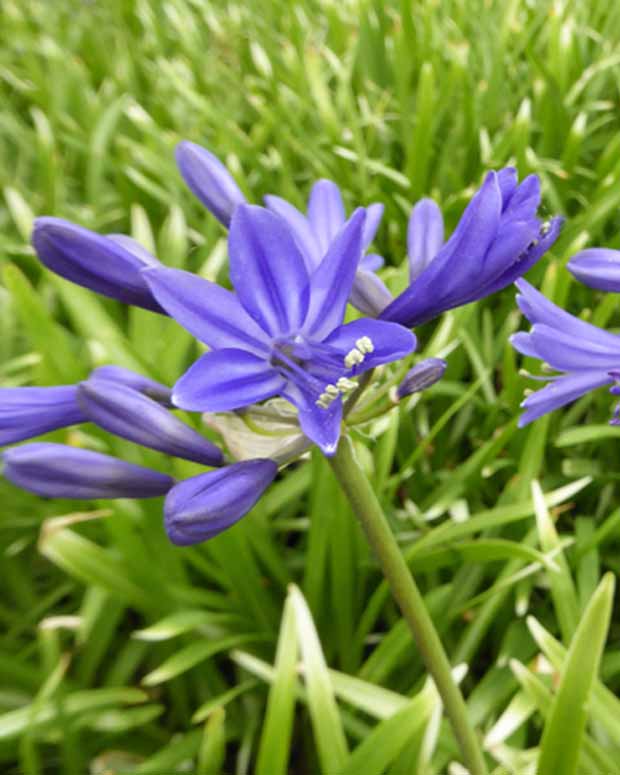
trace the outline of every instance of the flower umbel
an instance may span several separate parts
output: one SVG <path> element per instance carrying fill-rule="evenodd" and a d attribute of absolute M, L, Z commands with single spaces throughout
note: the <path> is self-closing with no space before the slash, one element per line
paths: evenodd
<path fill-rule="evenodd" d="M 553 304 L 522 278 L 517 283 L 520 293 L 517 297 L 518 304 L 525 317 L 534 325 L 529 333 L 519 332 L 511 337 L 511 344 L 523 355 L 538 358 L 560 374 L 541 378 L 548 382 L 545 387 L 529 395 L 521 405 L 525 410 L 518 421 L 521 427 L 536 419 L 577 399 L 596 388 L 617 383 L 620 366 L 620 337 L 610 333 L 577 318 Z M 612 387 L 611 392 L 618 395 L 618 387 Z"/>

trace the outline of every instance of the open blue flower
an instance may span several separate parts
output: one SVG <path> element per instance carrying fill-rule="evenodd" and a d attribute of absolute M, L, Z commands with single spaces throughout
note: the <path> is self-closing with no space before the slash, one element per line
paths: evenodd
<path fill-rule="evenodd" d="M 561 374 L 542 378 L 547 382 L 546 386 L 528 396 L 521 405 L 525 410 L 518 423 L 522 426 L 577 399 L 596 388 L 617 383 L 620 376 L 620 337 L 579 319 L 553 304 L 522 278 L 516 284 L 520 291 L 517 300 L 520 309 L 533 326 L 530 332 L 519 332 L 511 337 L 511 343 L 521 354 L 539 359 Z M 618 390 L 614 385 L 610 391 L 618 395 Z"/>
<path fill-rule="evenodd" d="M 514 168 L 504 168 L 498 172 L 492 171 L 488 173 L 483 184 L 466 209 L 454 232 L 443 246 L 443 220 L 438 206 L 431 200 L 422 200 L 413 208 L 408 229 L 408 250 L 411 281 L 407 289 L 381 311 L 380 318 L 411 327 L 427 322 L 447 310 L 470 303 L 503 289 L 530 269 L 553 244 L 559 235 L 562 219 L 554 218 L 548 223 L 543 223 L 536 217 L 540 199 L 540 183 L 537 176 L 531 174 L 519 184 Z"/>
<path fill-rule="evenodd" d="M 273 195 L 264 196 L 265 206 L 285 220 L 303 257 L 308 272 L 313 272 L 326 255 L 332 242 L 346 223 L 346 214 L 340 189 L 334 182 L 323 178 L 313 185 L 308 201 L 307 212 L 303 213 L 283 198 Z M 247 201 L 231 174 L 217 157 L 205 148 L 184 140 L 177 146 L 176 157 L 180 172 L 190 189 L 204 205 L 224 226 L 228 228 L 236 208 Z M 374 316 L 389 303 L 392 297 L 383 283 L 375 273 L 385 262 L 379 254 L 365 254 L 375 236 L 383 214 L 384 206 L 378 202 L 367 206 L 361 241 L 362 255 L 351 291 L 350 302 L 364 313 Z"/>
<path fill-rule="evenodd" d="M 210 348 L 173 387 L 173 403 L 182 408 L 195 411 L 231 411 L 279 394 L 297 406 L 301 428 L 328 456 L 336 452 L 342 415 L 342 396 L 354 387 L 356 377 L 368 369 L 401 358 L 415 349 L 415 335 L 398 324 L 366 319 L 341 324 L 362 251 L 365 211 L 358 210 L 335 237 L 320 264 L 310 271 L 296 240 L 281 217 L 259 206 L 239 205 L 232 218 L 229 239 L 230 274 L 235 294 L 187 272 L 155 266 L 144 271 L 144 276 L 159 304 L 176 320 Z"/>

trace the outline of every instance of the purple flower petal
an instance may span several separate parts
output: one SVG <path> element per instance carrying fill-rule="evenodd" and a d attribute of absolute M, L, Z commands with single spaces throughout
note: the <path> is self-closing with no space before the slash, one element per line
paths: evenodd
<path fill-rule="evenodd" d="M 529 321 L 533 324 L 543 324 L 562 331 L 574 337 L 577 342 L 581 340 L 595 342 L 612 349 L 618 346 L 620 338 L 593 325 L 579 319 L 555 305 L 523 278 L 515 282 L 520 293 L 517 297 L 518 306 Z"/>
<path fill-rule="evenodd" d="M 525 356 L 532 357 L 541 358 L 541 357 L 535 347 L 530 334 L 525 332 L 519 332 L 512 335 L 509 340 L 513 347 L 520 353 Z"/>
<path fill-rule="evenodd" d="M 539 357 L 550 364 L 554 369 L 565 371 L 612 370 L 620 365 L 620 336 L 612 347 L 608 347 L 603 343 L 592 340 L 577 339 L 571 334 L 560 330 L 557 326 L 551 327 L 544 324 L 536 324 L 530 334 L 531 342 Z"/>
<path fill-rule="evenodd" d="M 289 384 L 284 396 L 297 407 L 300 426 L 303 432 L 311 441 L 317 445 L 326 456 L 332 456 L 336 451 L 340 434 L 342 418 L 342 400 L 339 396 L 326 408 L 319 407 L 316 403 L 317 396 L 303 391 L 297 385 Z"/>
<path fill-rule="evenodd" d="M 174 480 L 167 475 L 99 453 L 58 444 L 38 442 L 9 449 L 2 454 L 4 466 L 4 476 L 15 485 L 43 497 L 79 499 L 131 498 L 147 498 L 165 494 L 174 485 Z"/>
<path fill-rule="evenodd" d="M 127 386 L 142 393 L 164 405 L 169 405 L 171 400 L 172 393 L 171 389 L 164 385 L 151 379 L 123 367 L 112 365 L 106 365 L 95 368 L 88 378 L 103 379 Z"/>
<path fill-rule="evenodd" d="M 591 248 L 580 252 L 570 259 L 567 267 L 577 280 L 589 287 L 607 292 L 620 292 L 620 251 L 603 248 Z"/>
<path fill-rule="evenodd" d="M 537 175 L 528 175 L 514 191 L 509 198 L 504 195 L 504 205 L 503 216 L 515 220 L 533 220 L 541 200 L 540 180 Z"/>
<path fill-rule="evenodd" d="M 358 269 L 350 296 L 350 303 L 365 315 L 372 317 L 378 317 L 382 312 L 393 300 L 393 296 L 379 277 L 371 271 L 366 271 L 363 269 Z"/>
<path fill-rule="evenodd" d="M 413 207 L 408 224 L 407 242 L 410 273 L 410 280 L 412 281 L 421 274 L 436 256 L 441 248 L 444 237 L 444 226 L 442 213 L 438 205 L 432 199 L 422 199 Z"/>
<path fill-rule="evenodd" d="M 273 336 L 288 334 L 299 329 L 305 318 L 308 307 L 308 276 L 303 257 L 292 235 L 283 219 L 267 210 L 256 206 L 242 205 L 237 208 L 231 222 L 229 238 L 230 276 L 240 301 L 246 310 L 266 332 Z"/>
<path fill-rule="evenodd" d="M 358 271 L 375 272 L 384 266 L 385 262 L 384 258 L 377 254 L 367 254 L 362 256 L 358 267 Z"/>
<path fill-rule="evenodd" d="M 366 218 L 362 235 L 362 250 L 365 252 L 374 239 L 384 212 L 384 205 L 380 203 L 373 203 L 365 208 L 366 212 Z"/>
<path fill-rule="evenodd" d="M 537 237 L 524 252 L 513 261 L 503 272 L 486 280 L 469 300 L 481 298 L 503 289 L 526 273 L 552 246 L 558 238 L 564 221 L 563 217 L 554 217 L 547 226 L 543 226 Z"/>
<path fill-rule="evenodd" d="M 513 167 L 505 167 L 496 174 L 505 208 L 508 205 L 513 195 L 517 188 L 518 180 L 517 170 Z"/>
<path fill-rule="evenodd" d="M 192 411 L 226 411 L 240 408 L 265 399 L 279 393 L 286 384 L 286 380 L 263 358 L 257 357 L 243 350 L 233 349 L 224 349 L 207 353 L 194 363 L 174 386 L 173 401 L 176 406 Z"/>
<path fill-rule="evenodd" d="M 359 208 L 332 242 L 325 257 L 310 278 L 310 303 L 303 332 L 308 336 L 320 341 L 342 321 L 361 255 L 361 240 L 362 230 L 365 219 L 365 210 Z"/>
<path fill-rule="evenodd" d="M 80 384 L 78 391 L 78 401 L 87 418 L 109 432 L 138 444 L 157 450 L 169 455 L 186 459 L 211 466 L 221 465 L 223 461 L 223 454 L 217 447 L 184 423 L 155 401 L 129 387 L 102 379 L 91 379 Z"/>
<path fill-rule="evenodd" d="M 340 189 L 334 182 L 326 179 L 321 179 L 314 184 L 310 194 L 308 206 L 308 219 L 313 229 L 319 245 L 321 255 L 325 255 L 331 243 L 341 229 L 345 222 L 346 217 Z"/>
<path fill-rule="evenodd" d="M 369 369 L 404 357 L 414 351 L 416 346 L 416 337 L 412 332 L 399 324 L 378 320 L 360 319 L 341 326 L 337 329 L 326 339 L 324 343 L 346 354 L 356 347 L 359 340 L 363 337 L 370 338 L 373 350 L 365 355 L 363 362 L 356 366 L 353 373 L 361 373 Z"/>
<path fill-rule="evenodd" d="M 87 421 L 76 400 L 76 386 L 59 386 L 57 387 L 40 387 L 0 388 L 0 446 L 32 438 L 47 432 Z"/>
<path fill-rule="evenodd" d="M 322 257 L 317 240 L 306 216 L 286 200 L 274 195 L 265 195 L 264 201 L 267 208 L 285 220 L 303 255 L 306 267 L 309 274 L 318 266 Z"/>
<path fill-rule="evenodd" d="M 233 464 L 218 470 L 199 475 L 181 482 L 171 489 L 165 501 L 164 510 L 166 530 L 171 541 L 176 545 L 185 546 L 208 540 L 236 523 L 252 508 L 277 475 L 278 465 L 269 459 L 254 459 Z"/>
<path fill-rule="evenodd" d="M 526 410 L 519 419 L 519 427 L 522 427 L 544 415 L 576 400 L 590 391 L 604 385 L 613 383 L 613 379 L 608 373 L 596 371 L 589 371 L 565 375 L 550 382 L 543 388 L 527 397 L 521 405 Z"/>
<path fill-rule="evenodd" d="M 224 226 L 228 226 L 236 207 L 246 201 L 243 194 L 229 172 L 219 159 L 205 148 L 187 141 L 183 141 L 177 145 L 175 155 L 180 172 L 191 191 L 203 204 Z"/>
<path fill-rule="evenodd" d="M 415 326 L 431 319 L 443 311 L 459 304 L 459 292 L 464 296 L 470 295 L 472 288 L 485 282 L 482 273 L 487 252 L 498 232 L 502 207 L 501 191 L 498 181 L 498 173 L 489 172 L 483 184 L 466 209 L 455 231 L 430 264 L 382 313 L 381 318 L 410 326 Z"/>
<path fill-rule="evenodd" d="M 515 258 L 523 256 L 533 242 L 539 237 L 539 225 L 531 221 L 510 221 L 500 227 L 497 234 L 497 238 L 489 249 L 485 258 L 484 269 L 485 275 L 495 278 L 501 275 L 505 268 L 515 262 Z"/>
<path fill-rule="evenodd" d="M 161 267 L 156 269 L 145 270 L 144 276 L 155 297 L 171 316 L 192 334 L 211 347 L 242 347 L 257 353 L 268 353 L 268 338 L 263 330 L 246 312 L 235 294 L 207 280 L 189 272 Z"/>
<path fill-rule="evenodd" d="M 105 234 L 106 238 L 117 244 L 129 253 L 135 256 L 141 263 L 144 267 L 149 266 L 160 266 L 159 260 L 154 256 L 140 243 L 136 240 L 124 234 L 114 233 Z"/>
<path fill-rule="evenodd" d="M 163 312 L 144 280 L 142 273 L 143 267 L 159 263 L 149 254 L 151 261 L 147 262 L 133 250 L 129 251 L 115 239 L 103 236 L 59 218 L 43 217 L 36 219 L 32 239 L 33 244 L 39 258 L 46 267 L 70 281 L 109 297 L 156 312 Z"/>

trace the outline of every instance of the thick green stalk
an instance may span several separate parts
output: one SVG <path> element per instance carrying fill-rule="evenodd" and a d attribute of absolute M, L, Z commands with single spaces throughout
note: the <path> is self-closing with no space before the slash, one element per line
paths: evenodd
<path fill-rule="evenodd" d="M 394 597 L 412 632 L 421 655 L 429 672 L 434 680 L 462 751 L 463 757 L 471 775 L 486 775 L 487 769 L 475 732 L 470 722 L 463 697 L 452 677 L 450 663 L 419 591 L 404 559 L 371 485 L 356 459 L 350 438 L 343 434 L 336 454 L 330 461 L 333 470 L 355 513 L 358 518 L 375 553 Z"/>

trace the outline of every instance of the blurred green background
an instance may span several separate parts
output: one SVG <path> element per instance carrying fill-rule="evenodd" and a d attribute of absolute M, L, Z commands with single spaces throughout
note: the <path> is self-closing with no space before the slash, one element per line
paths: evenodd
<path fill-rule="evenodd" d="M 184 187 L 174 164 L 173 147 L 182 138 L 204 144 L 225 161 L 250 199 L 274 192 L 302 207 L 314 179 L 327 176 L 340 183 L 348 207 L 382 200 L 387 210 L 375 245 L 387 257 L 386 281 L 399 284 L 409 207 L 424 194 L 439 201 L 451 229 L 487 169 L 513 162 L 521 175 L 536 171 L 543 179 L 544 214 L 562 213 L 569 218 L 560 241 L 527 278 L 583 318 L 611 327 L 619 324 L 615 300 L 576 285 L 562 266 L 585 243 L 620 247 L 620 4 L 603 0 L 584 2 L 347 0 L 211 2 L 204 0 L 3 0 L 0 4 L 0 384 L 65 384 L 84 378 L 93 366 L 112 361 L 172 382 L 196 354 L 190 338 L 171 321 L 97 297 L 42 270 L 29 245 L 32 218 L 43 213 L 68 218 L 95 230 L 131 232 L 166 263 L 226 279 L 225 233 Z M 208 544 L 183 550 L 170 547 L 161 526 L 161 502 L 46 503 L 1 481 L 0 771 L 8 773 L 194 773 L 460 775 L 458 750 L 418 655 L 324 461 L 318 455 L 287 473 L 243 522 Z M 617 499 L 617 429 L 605 426 L 613 405 L 605 390 L 520 432 L 515 419 L 526 382 L 506 338 L 521 325 L 511 288 L 500 295 L 449 314 L 417 331 L 423 355 L 450 353 L 446 378 L 367 433 L 365 464 L 419 581 L 454 664 L 468 666 L 462 684 L 495 775 L 534 773 L 542 730 L 573 633 L 604 570 L 619 571 L 620 515 Z M 592 693 L 578 772 L 587 775 L 620 773 L 620 628 L 615 615 L 602 663 L 602 680 Z M 87 428 L 48 434 L 186 476 L 200 470 Z M 563 733 L 568 740 L 579 729 L 577 706 Z"/>

